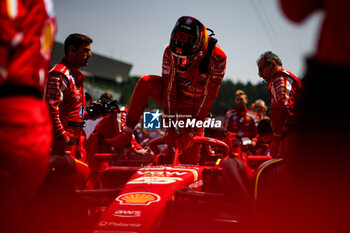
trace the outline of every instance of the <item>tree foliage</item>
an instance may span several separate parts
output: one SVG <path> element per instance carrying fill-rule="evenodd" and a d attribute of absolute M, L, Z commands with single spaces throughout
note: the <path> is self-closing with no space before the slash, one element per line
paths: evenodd
<path fill-rule="evenodd" d="M 216 99 L 213 104 L 211 112 L 218 115 L 223 115 L 227 111 L 231 109 L 236 108 L 235 99 L 235 94 L 237 90 L 243 90 L 247 95 L 248 99 L 248 103 L 247 107 L 250 108 L 251 104 L 255 103 L 255 100 L 260 99 L 264 100 L 267 105 L 269 104 L 268 96 L 268 92 L 266 83 L 261 83 L 254 85 L 249 82 L 246 85 L 241 82 L 234 83 L 232 80 L 224 80 L 221 85 Z"/>

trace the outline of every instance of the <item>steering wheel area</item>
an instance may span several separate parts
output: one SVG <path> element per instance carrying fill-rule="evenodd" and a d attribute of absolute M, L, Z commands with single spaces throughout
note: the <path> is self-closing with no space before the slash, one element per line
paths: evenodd
<path fill-rule="evenodd" d="M 212 138 L 200 136 L 195 136 L 193 139 L 193 144 L 199 144 L 203 146 L 201 152 L 201 161 L 205 160 L 205 158 L 216 157 L 220 157 L 222 158 L 228 155 L 229 151 L 229 148 L 227 144 L 220 140 Z M 159 148 L 159 145 L 166 144 L 164 139 L 162 136 L 161 138 L 157 138 L 150 141 L 149 144 L 150 149 L 157 155 L 159 156 L 161 152 Z M 175 155 L 174 153 L 173 165 L 179 165 L 174 163 L 177 163 L 178 159 L 179 153 L 181 154 L 181 152 L 179 152 L 175 147 Z"/>

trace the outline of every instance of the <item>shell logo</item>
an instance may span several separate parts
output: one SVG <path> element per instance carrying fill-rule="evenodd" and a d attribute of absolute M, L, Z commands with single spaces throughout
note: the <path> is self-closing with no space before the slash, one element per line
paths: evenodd
<path fill-rule="evenodd" d="M 49 59 L 51 54 L 53 44 L 56 31 L 56 28 L 54 23 L 50 20 L 49 20 L 44 27 L 42 33 L 40 40 L 41 38 L 41 53 L 44 57 L 45 59 Z"/>
<path fill-rule="evenodd" d="M 161 200 L 160 196 L 156 194 L 148 192 L 134 192 L 130 193 L 122 194 L 115 199 L 122 205 L 150 205 L 151 203 L 158 202 Z"/>

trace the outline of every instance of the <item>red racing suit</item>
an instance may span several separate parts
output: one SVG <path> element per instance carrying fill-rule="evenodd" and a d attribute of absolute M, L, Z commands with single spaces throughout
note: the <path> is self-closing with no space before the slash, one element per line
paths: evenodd
<path fill-rule="evenodd" d="M 69 65 L 64 57 L 62 62 L 53 67 L 49 73 L 49 78 L 47 86 L 46 100 L 48 101 L 50 110 L 52 116 L 54 132 L 54 141 L 52 147 L 52 153 L 63 155 L 66 153 L 74 153 L 70 155 L 75 158 L 75 149 L 78 143 L 84 124 L 85 105 L 84 88 L 84 82 L 86 78 L 78 69 Z M 71 140 L 67 145 L 65 141 L 68 136 Z"/>
<path fill-rule="evenodd" d="M 213 103 L 217 96 L 218 91 L 225 73 L 226 61 L 226 55 L 217 45 L 212 52 L 211 60 L 208 73 L 199 73 L 199 64 L 197 63 L 189 67 L 187 71 L 183 72 L 176 69 L 176 65 L 171 58 L 171 54 L 169 46 L 166 48 L 163 58 L 162 75 L 164 79 L 166 90 L 163 101 L 164 113 L 172 115 L 177 113 L 178 114 L 190 115 L 199 120 L 204 120 L 208 115 Z"/>
<path fill-rule="evenodd" d="M 281 137 L 285 135 L 288 129 L 289 124 L 294 120 L 294 106 L 296 99 L 300 93 L 302 85 L 301 81 L 293 74 L 282 69 L 275 74 L 273 78 L 268 87 L 270 99 L 271 109 L 270 118 L 272 122 L 273 134 L 276 136 Z"/>
<path fill-rule="evenodd" d="M 52 48 L 56 31 L 56 24 L 53 6 L 51 1 L 35 0 L 16 0 L 10 1 L 0 0 L 0 26 L 1 30 L 0 41 L 0 86 L 7 85 L 12 85 L 30 87 L 43 94 L 46 81 L 46 72 L 50 63 Z"/>
<path fill-rule="evenodd" d="M 190 116 L 198 120 L 204 120 L 208 115 L 212 105 L 216 97 L 223 78 L 225 73 L 226 61 L 226 56 L 222 49 L 216 44 L 210 57 L 207 73 L 199 73 L 199 59 L 195 62 L 185 71 L 180 71 L 177 67 L 176 61 L 172 57 L 169 45 L 165 50 L 163 57 L 162 72 L 162 76 L 149 75 L 141 77 L 134 90 L 129 106 L 126 125 L 133 129 L 138 122 L 147 103 L 148 97 L 152 98 L 163 105 L 165 115 L 176 117 L 176 114 Z M 192 129 L 195 135 L 203 135 L 203 129 Z"/>
<path fill-rule="evenodd" d="M 88 140 L 88 151 L 89 157 L 92 157 L 95 152 L 101 152 L 112 153 L 113 149 L 109 143 L 104 142 L 104 139 L 112 138 L 121 133 L 125 126 L 126 120 L 127 111 L 127 107 L 121 107 L 120 112 L 116 111 L 109 115 L 104 117 L 96 126 L 93 132 L 90 136 Z M 134 151 L 142 149 L 142 146 L 138 144 L 134 137 L 131 142 L 131 147 Z M 96 140 L 99 142 L 95 145 L 93 145 L 92 141 Z"/>
<path fill-rule="evenodd" d="M 0 0 L 0 94 L 0 181 L 1 185 L 0 194 L 0 228 L 2 232 L 21 232 L 25 229 L 18 229 L 22 224 L 17 223 L 22 222 L 21 215 L 26 202 L 36 193 L 47 173 L 50 153 L 52 125 L 46 103 L 42 100 L 42 96 L 47 78 L 47 74 L 56 30 L 56 23 L 52 1 L 36 0 Z"/>
<path fill-rule="evenodd" d="M 252 139 L 253 138 L 257 135 L 257 127 L 256 129 L 258 115 L 253 111 L 249 110 L 245 107 L 242 111 L 242 109 L 234 109 L 227 112 L 226 115 L 224 122 L 224 127 L 230 132 L 235 133 L 240 137 L 248 137 Z"/>
<path fill-rule="evenodd" d="M 249 150 L 252 155 L 270 155 L 270 153 L 269 148 L 271 143 L 272 135 L 269 134 L 261 135 L 258 134 L 252 141 L 252 144 Z"/>
<path fill-rule="evenodd" d="M 107 166 L 105 163 L 97 162 L 95 159 L 95 153 L 114 153 L 119 152 L 120 154 L 124 154 L 124 152 L 130 152 L 130 150 L 135 153 L 140 152 L 144 148 L 138 144 L 135 138 L 132 138 L 130 145 L 126 148 L 116 151 L 109 143 L 105 142 L 105 139 L 112 138 L 116 136 L 121 133 L 125 126 L 127 109 L 126 107 L 121 107 L 120 111 L 115 111 L 111 114 L 104 117 L 96 126 L 93 132 L 90 136 L 87 141 L 87 146 L 88 162 L 90 170 L 90 177 L 89 186 L 92 188 L 96 188 L 96 184 L 98 181 L 98 177 L 99 171 L 103 169 Z M 125 151 L 125 149 L 129 151 Z"/>
<path fill-rule="evenodd" d="M 210 60 L 208 73 L 203 74 L 198 71 L 198 62 L 189 67 L 186 71 L 182 72 L 177 69 L 175 62 L 171 57 L 170 46 L 166 48 L 163 56 L 162 77 L 153 75 L 141 77 L 133 93 L 130 103 L 126 125 L 131 128 L 134 128 L 138 122 L 147 103 L 147 97 L 151 97 L 163 105 L 165 114 L 179 114 L 190 115 L 195 118 L 203 120 L 207 117 L 211 108 L 212 104 L 217 96 L 219 88 L 225 73 L 226 61 L 226 56 L 220 47 L 216 45 L 212 53 Z"/>
<path fill-rule="evenodd" d="M 288 150 L 288 141 L 289 141 L 286 137 L 288 129 L 291 124 L 295 120 L 294 109 L 295 102 L 300 93 L 302 85 L 301 81 L 293 74 L 287 71 L 282 68 L 280 71 L 274 74 L 273 78 L 268 87 L 270 99 L 271 109 L 270 117 L 272 124 L 273 138 L 271 146 L 271 152 L 272 156 L 276 156 L 273 148 L 278 148 L 278 151 L 281 157 L 286 154 Z M 273 146 L 276 142 L 276 138 L 279 145 L 274 147 Z"/>

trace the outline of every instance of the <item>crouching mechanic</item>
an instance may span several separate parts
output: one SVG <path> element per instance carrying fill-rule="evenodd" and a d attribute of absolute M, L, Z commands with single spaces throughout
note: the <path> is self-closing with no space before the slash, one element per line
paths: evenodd
<path fill-rule="evenodd" d="M 216 97 L 221 83 L 225 73 L 226 61 L 226 55 L 216 43 L 217 40 L 208 35 L 207 28 L 195 18 L 187 16 L 179 18 L 171 34 L 170 45 L 166 47 L 163 57 L 162 72 L 162 76 L 151 75 L 147 75 L 140 78 L 133 92 L 129 106 L 126 122 L 126 126 L 123 132 L 108 142 L 118 147 L 123 147 L 131 141 L 132 137 L 132 133 L 142 114 L 146 106 L 148 98 L 150 97 L 163 105 L 165 119 L 175 121 L 177 116 L 191 117 L 192 119 L 204 121 L 207 116 Z M 194 128 L 185 127 L 183 128 L 172 128 L 168 129 L 165 135 L 168 146 L 173 148 L 175 146 L 183 152 L 183 162 L 192 163 L 197 163 L 200 148 L 191 147 L 194 136 L 203 136 L 203 128 Z"/>
<path fill-rule="evenodd" d="M 241 213 L 242 221 L 248 221 L 250 225 L 254 225 L 253 223 L 258 220 L 253 199 L 253 189 L 252 191 L 254 177 L 253 170 L 248 166 L 247 161 L 247 157 L 245 153 L 242 153 L 240 144 L 236 134 L 229 131 L 226 128 L 223 127 L 219 128 L 209 128 L 205 129 L 205 136 L 213 138 L 218 139 L 224 142 L 228 145 L 230 149 L 229 154 L 219 163 L 222 167 L 228 189 L 228 194 L 232 195 L 232 199 L 237 200 L 237 207 L 239 212 Z M 204 157 L 202 154 L 201 159 Z"/>
<path fill-rule="evenodd" d="M 88 170 L 87 165 L 77 160 L 81 156 L 76 154 L 80 136 L 83 130 L 85 114 L 85 106 L 84 83 L 86 78 L 78 68 L 86 66 L 91 55 L 91 47 L 92 39 L 84 35 L 75 33 L 68 36 L 64 43 L 64 48 L 65 56 L 59 64 L 55 65 L 49 73 L 49 77 L 47 87 L 46 99 L 49 103 L 49 107 L 53 122 L 54 140 L 51 148 L 52 154 L 52 166 L 55 168 L 71 167 L 76 174 L 80 173 L 78 176 L 82 183 L 87 177 Z"/>
<path fill-rule="evenodd" d="M 95 159 L 95 153 L 115 153 L 123 157 L 127 160 L 132 160 L 136 163 L 138 161 L 141 163 L 137 165 L 148 164 L 153 158 L 150 149 L 144 148 L 139 144 L 137 142 L 135 138 L 133 138 L 128 146 L 121 148 L 116 149 L 110 144 L 105 142 L 105 139 L 112 138 L 120 134 L 125 127 L 127 110 L 127 107 L 121 107 L 117 110 L 114 110 L 112 114 L 106 116 L 98 123 L 88 139 L 87 142 L 88 164 L 89 164 L 90 171 L 89 188 L 99 188 L 99 172 L 107 166 L 106 162 L 101 162 Z"/>

